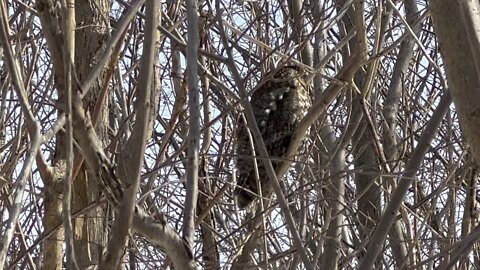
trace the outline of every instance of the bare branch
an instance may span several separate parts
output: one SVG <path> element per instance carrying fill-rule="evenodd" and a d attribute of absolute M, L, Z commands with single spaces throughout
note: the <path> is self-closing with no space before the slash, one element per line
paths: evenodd
<path fill-rule="evenodd" d="M 74 1 L 70 0 L 62 0 L 61 2 L 64 20 L 62 26 L 64 37 L 65 37 L 63 45 L 63 58 L 65 95 L 66 135 L 66 167 L 64 184 L 63 205 L 63 220 L 65 231 L 66 259 L 68 267 L 75 270 L 79 269 L 75 255 L 74 248 L 74 235 L 71 217 L 72 183 L 74 178 L 72 177 L 73 165 L 73 141 L 72 118 L 71 114 L 72 108 L 72 89 L 75 45 L 75 10 Z"/>
<path fill-rule="evenodd" d="M 1 1 L 0 6 L 0 41 L 3 48 L 6 61 L 12 78 L 12 83 L 17 94 L 20 98 L 20 103 L 22 107 L 23 114 L 26 116 L 26 120 L 31 128 L 29 130 L 31 142 L 26 154 L 24 163 L 22 167 L 16 183 L 16 189 L 12 206 L 9 210 L 9 218 L 5 226 L 6 228 L 1 237 L 0 244 L 0 268 L 3 269 L 6 261 L 8 249 L 12 240 L 18 220 L 20 212 L 23 197 L 28 178 L 31 174 L 31 168 L 42 139 L 40 132 L 40 127 L 34 116 L 27 98 L 26 91 L 23 84 L 23 80 L 18 62 L 15 58 L 9 41 L 7 32 L 8 26 L 6 3 Z"/>
<path fill-rule="evenodd" d="M 160 20 L 160 5 L 159 1 L 147 1 L 147 13 L 145 29 L 145 44 L 140 67 L 139 86 L 139 90 L 137 91 L 135 107 L 137 113 L 133 131 L 125 149 L 125 157 L 120 165 L 119 174 L 124 180 L 123 181 L 127 188 L 123 191 L 123 197 L 119 207 L 118 215 L 113 228 L 113 236 L 110 240 L 106 258 L 100 265 L 100 269 L 113 268 L 119 268 L 120 261 L 123 254 L 124 247 L 133 218 L 133 213 L 136 206 L 136 196 L 140 182 L 140 172 L 142 168 L 145 150 L 150 110 L 151 112 L 150 96 L 153 83 L 154 56 L 155 48 L 158 32 L 156 28 Z"/>
<path fill-rule="evenodd" d="M 188 34 L 187 57 L 187 75 L 189 115 L 188 153 L 187 172 L 187 189 L 184 213 L 183 236 L 190 247 L 193 247 L 195 231 L 194 225 L 195 221 L 198 192 L 199 153 L 200 133 L 200 113 L 198 69 L 197 65 L 198 57 L 199 38 L 198 27 L 198 2 L 195 0 L 186 0 L 187 12 Z"/>
<path fill-rule="evenodd" d="M 376 227 L 375 231 L 369 242 L 370 242 L 365 255 L 359 269 L 364 270 L 372 268 L 376 258 L 380 252 L 390 229 L 401 206 L 405 196 L 411 184 L 414 182 L 416 174 L 435 134 L 443 118 L 449 107 L 452 100 L 449 91 L 443 93 L 444 94 L 438 106 L 424 130 L 415 149 L 402 174 L 398 185 L 393 194 L 379 222 Z"/>

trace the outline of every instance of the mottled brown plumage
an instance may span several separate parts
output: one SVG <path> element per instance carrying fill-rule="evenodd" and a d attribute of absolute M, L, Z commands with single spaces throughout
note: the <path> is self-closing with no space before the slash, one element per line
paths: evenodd
<path fill-rule="evenodd" d="M 303 80 L 301 70 L 296 66 L 284 66 L 273 75 L 267 73 L 266 77 L 267 81 L 254 92 L 251 97 L 251 103 L 257 123 L 269 154 L 275 171 L 282 160 L 285 156 L 289 146 L 293 133 L 299 122 L 304 116 L 311 104 L 311 96 Z M 256 182 L 254 162 L 247 128 L 243 121 L 240 120 L 240 125 L 237 134 L 237 164 L 238 174 L 236 194 L 239 207 L 244 208 L 248 206 L 258 195 L 257 180 Z M 271 194 L 272 189 L 267 175 L 261 159 L 257 159 L 260 183 L 263 195 Z"/>

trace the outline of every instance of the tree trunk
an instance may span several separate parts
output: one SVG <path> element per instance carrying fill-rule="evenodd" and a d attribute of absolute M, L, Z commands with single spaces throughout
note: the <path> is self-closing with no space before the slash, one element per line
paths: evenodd
<path fill-rule="evenodd" d="M 97 59 L 97 52 L 102 51 L 106 40 L 109 29 L 109 22 L 104 20 L 109 18 L 110 5 L 110 1 L 104 0 L 76 0 L 76 16 L 77 26 L 83 26 L 76 29 L 75 41 L 76 45 L 75 58 L 75 68 L 76 74 L 80 82 L 84 80 L 86 76 L 91 70 Z M 80 216 L 74 220 L 75 249 L 76 257 L 79 267 L 83 268 L 99 262 L 106 239 L 104 225 L 106 210 L 104 207 L 96 207 L 95 209 Z M 98 184 L 90 177 L 85 165 L 83 165 L 73 183 L 72 213 L 83 209 L 98 198 L 100 191 Z M 95 127 L 96 132 L 102 142 L 107 143 L 108 139 L 107 129 L 108 125 L 108 99 L 106 99 L 100 112 L 100 116 Z M 100 81 L 103 76 L 94 85 L 84 99 L 84 108 L 92 114 L 99 95 L 100 90 L 104 82 Z"/>
<path fill-rule="evenodd" d="M 465 25 L 465 20 L 471 20 L 461 8 L 461 2 L 474 2 L 472 1 L 465 1 L 437 0 L 435 1 L 430 1 L 430 8 L 436 34 L 438 38 L 440 51 L 443 58 L 450 91 L 459 117 L 461 126 L 477 164 L 480 162 L 480 136 L 478 136 L 478 130 L 480 130 L 480 66 L 478 66 L 480 56 L 478 53 L 480 49 L 480 40 L 471 33 L 480 28 L 478 22 L 480 14 L 478 8 L 471 11 L 475 12 L 473 19 L 476 19 L 477 24 L 469 25 Z"/>

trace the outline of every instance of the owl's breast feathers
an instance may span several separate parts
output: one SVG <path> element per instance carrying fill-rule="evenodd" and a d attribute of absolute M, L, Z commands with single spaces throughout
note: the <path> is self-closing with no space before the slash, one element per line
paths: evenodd
<path fill-rule="evenodd" d="M 294 66 L 287 66 L 282 68 L 272 76 L 266 76 L 269 80 L 267 81 L 254 92 L 251 98 L 251 103 L 257 123 L 275 169 L 280 162 L 285 156 L 291 141 L 291 138 L 299 122 L 306 113 L 311 104 L 311 99 L 310 94 L 303 80 L 298 67 Z M 237 136 L 237 153 L 239 157 L 237 161 L 238 176 L 236 193 L 237 195 L 239 206 L 243 208 L 249 205 L 255 198 L 258 193 L 257 183 L 254 171 L 254 163 L 248 135 L 247 127 L 241 122 Z M 259 173 L 259 178 L 264 196 L 272 191 L 262 162 L 259 158 L 257 162 Z"/>

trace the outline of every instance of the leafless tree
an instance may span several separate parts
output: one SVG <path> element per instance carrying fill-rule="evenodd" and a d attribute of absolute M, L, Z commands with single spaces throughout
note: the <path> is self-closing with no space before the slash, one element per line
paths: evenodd
<path fill-rule="evenodd" d="M 423 269 L 480 269 L 477 181 L 480 158 L 479 127 L 480 81 L 480 5 L 474 0 L 388 0 L 268 1 L 38 0 L 0 0 L 0 170 L 1 202 L 0 269 Z M 300 67 L 313 103 L 295 129 L 285 157 L 269 156 L 249 100 L 253 93 L 272 78 L 270 73 L 288 64 Z M 253 204 L 244 209 L 238 207 L 235 196 L 237 176 L 235 145 L 240 123 L 246 123 L 253 153 L 251 157 L 267 173 L 272 192 L 258 192 Z"/>

